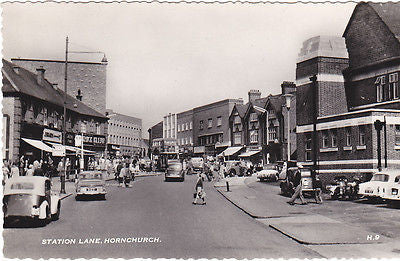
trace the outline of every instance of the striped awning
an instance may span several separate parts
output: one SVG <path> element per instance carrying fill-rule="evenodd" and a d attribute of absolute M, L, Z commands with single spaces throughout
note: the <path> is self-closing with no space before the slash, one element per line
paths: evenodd
<path fill-rule="evenodd" d="M 47 145 L 40 140 L 29 139 L 27 138 L 22 138 L 22 140 L 34 147 L 39 149 L 43 151 L 49 152 L 53 152 L 53 148 Z"/>
<path fill-rule="evenodd" d="M 261 150 L 254 150 L 256 151 L 251 151 L 245 152 L 239 155 L 239 157 L 250 157 L 256 154 L 261 152 Z"/>

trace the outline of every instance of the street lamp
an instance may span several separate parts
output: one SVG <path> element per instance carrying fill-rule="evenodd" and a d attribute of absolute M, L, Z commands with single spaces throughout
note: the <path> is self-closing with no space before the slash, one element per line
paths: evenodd
<path fill-rule="evenodd" d="M 290 94 L 286 94 L 284 95 L 285 99 L 285 103 L 287 110 L 287 120 L 288 124 L 287 129 L 287 136 L 288 134 L 287 141 L 287 160 L 290 161 L 290 126 L 290 113 L 289 115 L 291 104 L 291 100 L 294 95 Z"/>
<path fill-rule="evenodd" d="M 106 57 L 104 52 L 96 51 L 95 52 L 91 51 L 68 51 L 69 41 L 68 37 L 67 35 L 66 40 L 65 59 L 64 92 L 63 113 L 64 111 L 63 120 L 63 144 L 65 149 L 66 143 L 66 116 L 67 112 L 66 111 L 67 95 L 68 69 L 68 54 L 71 53 L 86 53 L 90 54 L 99 53 L 104 55 L 101 62 L 104 63 L 108 63 L 108 61 Z M 64 154 L 63 161 L 64 172 L 63 170 L 61 173 L 61 186 L 60 193 L 65 194 L 65 180 L 67 167 L 66 166 L 66 154 Z M 83 132 L 82 134 L 82 158 L 83 156 Z"/>

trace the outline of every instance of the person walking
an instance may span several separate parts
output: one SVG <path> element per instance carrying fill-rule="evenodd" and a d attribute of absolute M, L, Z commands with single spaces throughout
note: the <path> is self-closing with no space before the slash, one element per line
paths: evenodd
<path fill-rule="evenodd" d="M 297 169 L 294 175 L 293 180 L 293 186 L 295 187 L 295 191 L 293 195 L 289 201 L 287 203 L 291 205 L 294 205 L 297 198 L 298 197 L 300 198 L 301 202 L 302 205 L 306 205 L 307 203 L 304 198 L 302 192 L 302 181 L 301 174 L 300 170 Z"/>
<path fill-rule="evenodd" d="M 44 176 L 44 174 L 41 168 L 41 166 L 39 162 L 40 161 L 35 160 L 33 164 L 33 176 Z"/>
<path fill-rule="evenodd" d="M 116 171 L 116 176 L 120 187 L 121 186 L 122 188 L 123 184 L 123 176 L 121 174 L 122 169 L 124 168 L 124 163 L 123 165 L 122 161 L 120 161 L 117 166 Z"/>
<path fill-rule="evenodd" d="M 19 167 L 18 169 L 18 164 L 15 160 L 12 164 L 10 173 L 11 175 L 11 177 L 16 177 L 20 176 Z"/>
<path fill-rule="evenodd" d="M 26 172 L 26 176 L 33 176 L 34 171 L 33 164 L 30 164 L 27 171 Z"/>
<path fill-rule="evenodd" d="M 194 194 L 195 198 L 192 204 L 196 205 L 199 199 L 202 199 L 202 204 L 205 205 L 206 203 L 205 198 L 206 194 L 204 190 L 203 181 L 204 183 L 204 177 L 202 173 L 199 173 L 198 176 L 195 187 L 195 192 Z"/>

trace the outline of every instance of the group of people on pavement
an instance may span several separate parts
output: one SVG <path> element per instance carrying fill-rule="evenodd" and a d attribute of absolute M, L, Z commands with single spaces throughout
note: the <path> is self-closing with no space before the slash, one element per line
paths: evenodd
<path fill-rule="evenodd" d="M 118 182 L 120 187 L 131 187 L 130 182 L 135 180 L 135 176 L 139 171 L 139 165 L 137 161 L 131 160 L 133 161 L 127 160 L 119 160 L 115 167 L 115 178 Z"/>

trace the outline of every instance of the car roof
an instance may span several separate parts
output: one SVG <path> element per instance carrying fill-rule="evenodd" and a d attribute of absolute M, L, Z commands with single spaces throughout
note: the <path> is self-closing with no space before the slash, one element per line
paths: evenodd
<path fill-rule="evenodd" d="M 400 175 L 400 170 L 385 170 L 381 171 L 374 173 L 374 175 L 377 174 L 386 174 L 390 176 L 395 176 Z"/>
<path fill-rule="evenodd" d="M 19 194 L 27 193 L 29 194 L 44 195 L 45 187 L 45 181 L 50 181 L 49 178 L 41 176 L 19 176 L 17 177 L 13 177 L 7 180 L 4 187 L 4 195 Z M 25 182 L 32 183 L 35 187 L 31 190 L 11 189 L 12 184 L 19 183 L 23 183 L 21 182 Z"/>

